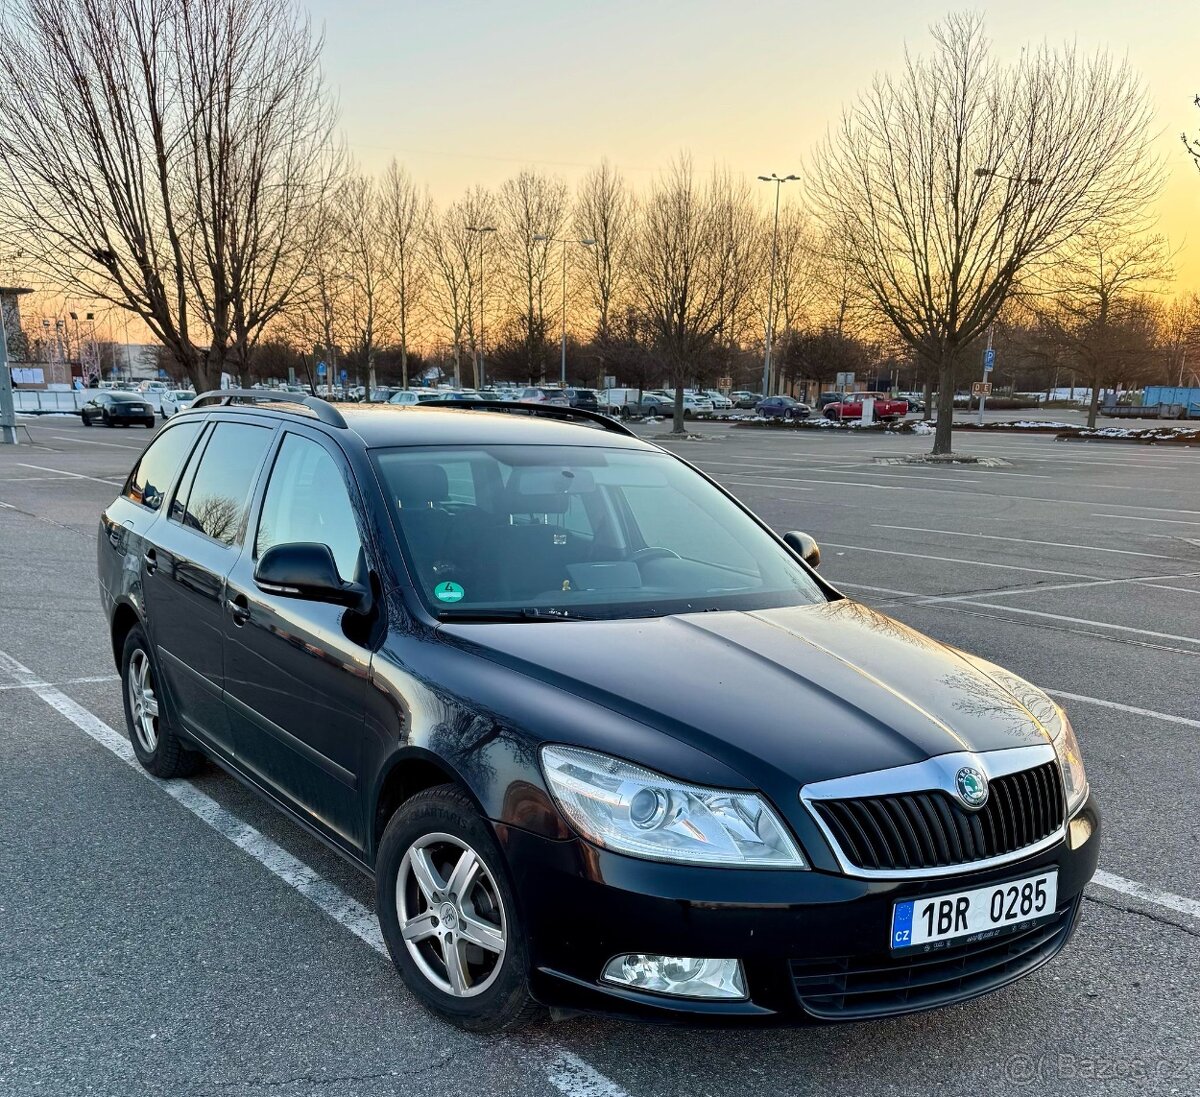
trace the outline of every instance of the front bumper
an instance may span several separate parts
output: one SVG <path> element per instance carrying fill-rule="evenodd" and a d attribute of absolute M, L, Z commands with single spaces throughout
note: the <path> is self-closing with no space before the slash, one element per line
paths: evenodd
<path fill-rule="evenodd" d="M 554 841 L 499 824 L 496 834 L 506 852 L 527 933 L 533 995 L 545 1004 L 559 1008 L 654 1019 L 714 1023 L 791 1024 L 907 1013 L 964 1001 L 1012 982 L 1048 961 L 1067 942 L 1077 922 L 1082 892 L 1096 869 L 1100 834 L 1099 807 L 1091 797 L 1070 823 L 1066 840 L 1034 856 L 984 872 L 909 881 L 864 880 L 824 872 L 712 869 L 645 861 L 601 850 L 583 841 Z M 889 948 L 892 907 L 899 900 L 952 892 L 1015 879 L 1052 867 L 1058 868 L 1058 909 L 1036 923 L 982 942 L 896 957 Z M 668 997 L 600 983 L 600 972 L 614 955 L 633 952 L 741 959 L 749 995 L 744 1001 L 704 1001 Z"/>

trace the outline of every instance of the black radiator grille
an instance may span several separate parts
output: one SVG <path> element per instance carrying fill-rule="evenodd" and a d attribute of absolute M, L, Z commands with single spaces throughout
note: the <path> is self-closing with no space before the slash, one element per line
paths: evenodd
<path fill-rule="evenodd" d="M 989 797 L 982 809 L 971 811 L 940 790 L 853 799 L 811 801 L 848 860 L 857 867 L 870 870 L 922 869 L 967 864 L 1019 851 L 1049 837 L 1063 825 L 1064 800 L 1058 763 L 1051 761 L 1035 768 L 994 778 L 989 782 Z"/>

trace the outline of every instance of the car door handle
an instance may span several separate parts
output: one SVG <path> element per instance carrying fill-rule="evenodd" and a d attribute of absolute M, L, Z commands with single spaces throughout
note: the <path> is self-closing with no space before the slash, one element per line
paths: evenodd
<path fill-rule="evenodd" d="M 226 600 L 226 606 L 236 627 L 242 627 L 250 617 L 250 608 L 245 595 L 239 594 Z"/>
<path fill-rule="evenodd" d="M 153 574 L 157 567 L 157 558 L 154 549 L 149 549 L 143 555 L 143 563 L 147 574 Z"/>

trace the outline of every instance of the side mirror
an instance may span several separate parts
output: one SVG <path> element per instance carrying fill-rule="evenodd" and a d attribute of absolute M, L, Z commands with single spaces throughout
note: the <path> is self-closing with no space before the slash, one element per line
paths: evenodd
<path fill-rule="evenodd" d="M 807 534 L 799 531 L 791 531 L 783 535 L 783 541 L 801 557 L 806 564 L 815 569 L 819 566 L 821 558 L 821 552 L 815 540 Z"/>
<path fill-rule="evenodd" d="M 362 611 L 370 598 L 368 591 L 359 584 L 342 582 L 331 551 L 326 544 L 298 542 L 273 546 L 264 552 L 258 562 L 254 576 L 256 584 L 265 591 L 279 595 L 342 605 Z"/>

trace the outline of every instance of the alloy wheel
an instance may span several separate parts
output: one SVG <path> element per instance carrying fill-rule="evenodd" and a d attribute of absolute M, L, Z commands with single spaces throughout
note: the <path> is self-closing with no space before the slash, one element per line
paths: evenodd
<path fill-rule="evenodd" d="M 401 935 L 411 958 L 428 980 L 442 992 L 460 998 L 473 997 L 486 991 L 499 975 L 507 949 L 507 919 L 502 898 L 491 872 L 475 851 L 461 839 L 443 832 L 424 835 L 412 843 L 401 862 L 396 883 L 396 908 Z"/>
<path fill-rule="evenodd" d="M 132 717 L 133 730 L 139 744 L 147 754 L 153 754 L 159 744 L 158 728 L 159 706 L 155 690 L 154 676 L 147 653 L 139 647 L 130 657 L 127 687 Z"/>

